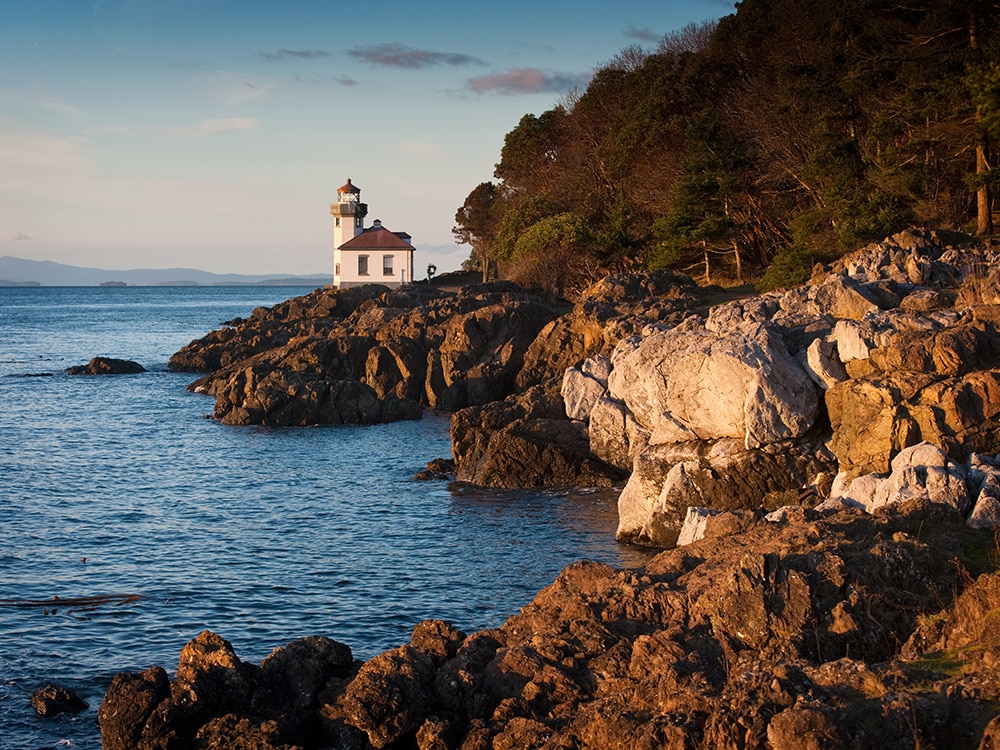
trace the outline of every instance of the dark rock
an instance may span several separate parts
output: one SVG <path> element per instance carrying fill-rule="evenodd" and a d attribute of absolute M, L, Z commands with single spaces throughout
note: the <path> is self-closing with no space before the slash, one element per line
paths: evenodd
<path fill-rule="evenodd" d="M 71 375 L 106 375 L 135 374 L 147 372 L 143 366 L 133 361 L 104 357 L 95 357 L 86 365 L 70 367 L 65 371 Z"/>
<path fill-rule="evenodd" d="M 455 476 L 455 465 L 453 460 L 449 459 L 437 458 L 428 462 L 425 469 L 420 471 L 415 475 L 415 479 L 423 481 L 430 480 L 454 480 Z"/>
<path fill-rule="evenodd" d="M 354 678 L 348 682 L 334 701 L 323 706 L 320 711 L 326 736 L 337 737 L 339 724 L 346 724 L 364 732 L 373 747 L 382 748 L 416 732 L 430 715 L 433 696 L 434 670 L 432 658 L 424 652 L 408 645 L 379 655 L 365 663 Z"/>
<path fill-rule="evenodd" d="M 31 696 L 31 703 L 37 715 L 41 717 L 52 717 L 64 713 L 77 713 L 88 708 L 88 704 L 74 692 L 67 688 L 50 684 L 33 692 Z"/>
<path fill-rule="evenodd" d="M 114 677 L 99 709 L 98 718 L 104 750 L 132 750 L 139 746 L 148 722 L 156 708 L 170 698 L 170 684 L 166 673 L 161 667 L 152 667 L 140 673 L 120 673 Z"/>

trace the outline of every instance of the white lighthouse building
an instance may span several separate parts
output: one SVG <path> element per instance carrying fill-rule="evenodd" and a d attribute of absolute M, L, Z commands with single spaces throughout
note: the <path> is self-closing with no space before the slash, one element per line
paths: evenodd
<path fill-rule="evenodd" d="M 391 287 L 397 287 L 413 281 L 413 249 L 410 235 L 404 232 L 393 232 L 383 227 L 380 220 L 375 219 L 370 227 L 365 228 L 364 221 L 369 207 L 360 201 L 360 190 L 348 179 L 345 185 L 338 189 L 338 202 L 330 205 L 330 212 L 334 219 L 334 271 L 333 286 L 342 288 L 376 283 Z"/>

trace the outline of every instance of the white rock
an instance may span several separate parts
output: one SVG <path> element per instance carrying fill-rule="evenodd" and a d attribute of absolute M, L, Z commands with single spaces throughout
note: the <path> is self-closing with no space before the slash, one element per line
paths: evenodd
<path fill-rule="evenodd" d="M 954 462 L 940 448 L 930 443 L 924 442 L 905 449 L 892 459 L 890 474 L 869 474 L 856 478 L 844 488 L 842 482 L 837 483 L 834 490 L 844 499 L 857 503 L 870 512 L 914 498 L 922 498 L 931 502 L 947 504 L 965 514 L 968 510 L 970 498 L 966 483 L 966 468 Z"/>
<path fill-rule="evenodd" d="M 836 323 L 832 336 L 833 342 L 836 346 L 839 358 L 844 363 L 850 361 L 868 359 L 870 352 L 875 346 L 871 332 L 856 321 L 840 320 Z"/>
<path fill-rule="evenodd" d="M 823 338 L 817 338 L 808 346 L 804 358 L 804 370 L 816 384 L 825 391 L 834 384 L 848 379 L 848 375 L 838 354 L 836 343 Z"/>
<path fill-rule="evenodd" d="M 971 494 L 976 498 L 973 509 L 966 520 L 968 525 L 975 528 L 1000 528 L 1000 465 L 1000 457 L 991 457 L 974 454 L 969 458 L 967 480 Z"/>
<path fill-rule="evenodd" d="M 565 370 L 561 387 L 561 392 L 567 416 L 572 420 L 586 421 L 590 418 L 590 414 L 594 404 L 605 393 L 607 384 L 607 375 L 610 370 L 610 360 L 606 357 L 601 357 L 601 362 L 590 364 L 591 360 L 585 361 L 579 369 L 572 367 Z"/>
<path fill-rule="evenodd" d="M 676 543 L 678 547 L 691 544 L 703 538 L 704 536 L 708 519 L 722 511 L 707 508 L 695 507 L 688 507 L 686 516 Z"/>
<path fill-rule="evenodd" d="M 603 395 L 595 403 L 590 413 L 589 436 L 591 453 L 604 461 L 625 470 L 631 470 L 635 458 L 649 443 L 649 431 L 639 425 L 622 402 Z"/>
<path fill-rule="evenodd" d="M 787 349 L 782 337 L 765 325 L 733 335 L 722 335 L 705 330 L 668 330 L 644 338 L 634 350 L 617 354 L 608 382 L 608 394 L 624 403 L 637 422 L 652 433 L 651 443 L 738 438 L 749 448 L 800 436 L 813 425 L 818 403 L 815 386 Z"/>

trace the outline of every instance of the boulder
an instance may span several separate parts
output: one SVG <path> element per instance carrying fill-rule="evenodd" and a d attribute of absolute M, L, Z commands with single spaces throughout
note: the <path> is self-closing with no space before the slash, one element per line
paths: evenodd
<path fill-rule="evenodd" d="M 879 299 L 870 291 L 850 277 L 837 275 L 817 286 L 811 287 L 810 294 L 816 314 L 827 315 L 835 319 L 862 320 L 868 315 L 880 311 Z"/>
<path fill-rule="evenodd" d="M 704 537 L 708 519 L 722 512 L 708 508 L 689 507 L 686 514 L 676 542 L 677 547 L 685 546 L 700 540 Z"/>
<path fill-rule="evenodd" d="M 813 382 L 823 390 L 827 390 L 832 386 L 848 379 L 848 375 L 840 358 L 837 344 L 825 338 L 815 338 L 806 350 L 806 357 L 798 359 Z"/>
<path fill-rule="evenodd" d="M 457 479 L 484 487 L 503 488 L 540 488 L 567 489 L 575 487 L 607 487 L 620 483 L 625 477 L 624 473 L 594 457 L 591 453 L 586 429 L 581 423 L 552 418 L 518 419 L 505 424 L 496 431 L 469 430 L 462 424 L 473 416 L 468 412 L 460 412 L 453 417 L 452 437 L 457 463 Z M 462 436 L 472 434 L 484 442 L 471 447 L 464 443 Z"/>
<path fill-rule="evenodd" d="M 635 458 L 649 445 L 650 431 L 639 424 L 622 401 L 603 395 L 595 401 L 590 413 L 588 432 L 591 452 L 600 459 L 624 471 L 631 471 Z"/>
<path fill-rule="evenodd" d="M 106 357 L 95 357 L 89 361 L 87 365 L 74 366 L 67 369 L 66 373 L 72 375 L 108 375 L 137 374 L 147 372 L 146 368 L 135 361 Z"/>
<path fill-rule="evenodd" d="M 31 696 L 32 706 L 38 716 L 43 717 L 52 717 L 64 713 L 78 713 L 88 708 L 88 704 L 77 694 L 69 688 L 49 684 L 33 692 Z"/>
<path fill-rule="evenodd" d="M 789 352 L 778 334 L 766 326 L 759 326 L 752 334 L 723 336 L 704 330 L 665 330 L 644 337 L 635 349 L 614 358 L 614 368 L 609 377 L 608 394 L 624 403 L 640 425 L 650 431 L 652 444 L 730 438 L 740 439 L 748 449 L 804 435 L 815 422 L 818 402 L 815 387 Z"/>

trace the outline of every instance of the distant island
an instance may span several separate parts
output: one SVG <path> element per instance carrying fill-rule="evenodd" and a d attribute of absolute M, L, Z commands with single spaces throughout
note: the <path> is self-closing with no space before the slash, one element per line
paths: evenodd
<path fill-rule="evenodd" d="M 3 255 L 0 259 L 0 287 L 79 286 L 125 287 L 130 286 L 301 286 L 322 287 L 331 283 L 333 275 L 290 275 L 280 276 L 237 274 L 219 274 L 187 268 L 115 270 L 80 267 L 47 261 L 37 261 Z"/>

